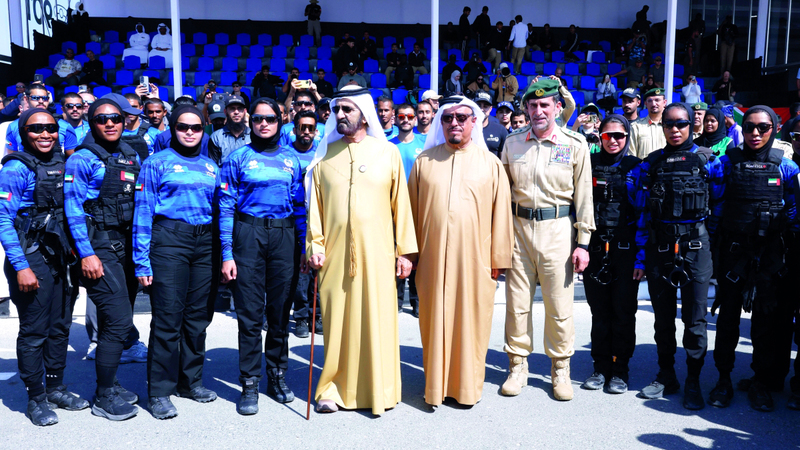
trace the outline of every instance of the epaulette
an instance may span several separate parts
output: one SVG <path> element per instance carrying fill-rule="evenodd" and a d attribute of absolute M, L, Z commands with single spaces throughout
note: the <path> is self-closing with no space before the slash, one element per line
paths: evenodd
<path fill-rule="evenodd" d="M 530 131 L 531 127 L 530 124 L 529 124 L 512 131 L 513 132 L 509 133 L 509 136 L 518 134 Z"/>

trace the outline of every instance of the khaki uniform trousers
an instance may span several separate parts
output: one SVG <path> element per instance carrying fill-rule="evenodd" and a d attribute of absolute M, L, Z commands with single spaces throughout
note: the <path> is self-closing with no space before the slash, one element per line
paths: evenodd
<path fill-rule="evenodd" d="M 547 356 L 554 359 L 571 357 L 574 352 L 575 332 L 573 318 L 574 289 L 572 255 L 575 239 L 574 219 L 570 216 L 544 221 L 529 220 L 514 216 L 515 241 L 511 267 L 506 273 L 506 296 L 505 351 L 510 354 L 526 357 L 533 351 L 533 327 L 531 309 L 537 282 L 541 284 L 545 310 L 544 339 L 544 348 Z"/>

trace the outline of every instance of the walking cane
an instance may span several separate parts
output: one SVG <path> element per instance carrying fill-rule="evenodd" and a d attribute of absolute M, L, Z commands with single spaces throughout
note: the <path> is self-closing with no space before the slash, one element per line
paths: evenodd
<path fill-rule="evenodd" d="M 310 354 L 309 371 L 308 396 L 307 405 L 306 420 L 310 420 L 310 408 L 312 392 L 312 377 L 313 369 L 314 347 L 316 316 L 317 288 L 317 276 L 315 275 L 313 282 L 314 283 L 313 296 L 313 302 L 311 319 L 312 323 L 311 346 Z"/>

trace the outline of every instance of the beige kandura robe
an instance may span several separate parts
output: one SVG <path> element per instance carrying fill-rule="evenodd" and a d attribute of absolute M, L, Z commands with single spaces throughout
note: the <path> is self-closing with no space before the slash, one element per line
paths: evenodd
<path fill-rule="evenodd" d="M 440 405 L 446 396 L 462 404 L 473 405 L 481 399 L 485 373 L 485 361 L 490 338 L 496 283 L 491 277 L 491 269 L 510 268 L 513 245 L 513 229 L 509 183 L 501 162 L 496 156 L 474 144 L 458 150 L 443 144 L 423 152 L 417 159 L 410 174 L 409 189 L 419 250 L 416 283 L 420 301 L 419 320 L 423 351 L 423 364 L 426 378 L 425 401 L 432 405 Z"/>
<path fill-rule="evenodd" d="M 396 255 L 416 254 L 417 248 L 405 176 L 400 154 L 395 145 L 368 136 L 358 143 L 348 144 L 343 139 L 329 144 L 326 155 L 313 170 L 313 183 L 308 214 L 307 254 L 325 253 L 326 260 L 319 273 L 319 288 L 325 345 L 324 367 L 318 383 L 315 399 L 332 400 L 346 409 L 369 408 L 378 416 L 401 400 L 400 362 L 396 289 L 395 285 Z"/>

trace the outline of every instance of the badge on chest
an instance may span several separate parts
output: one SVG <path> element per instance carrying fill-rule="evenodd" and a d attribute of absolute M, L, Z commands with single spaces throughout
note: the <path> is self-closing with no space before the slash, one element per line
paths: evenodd
<path fill-rule="evenodd" d="M 550 163 L 563 164 L 569 164 L 571 161 L 571 148 L 569 145 L 561 144 L 557 144 L 551 148 Z"/>

